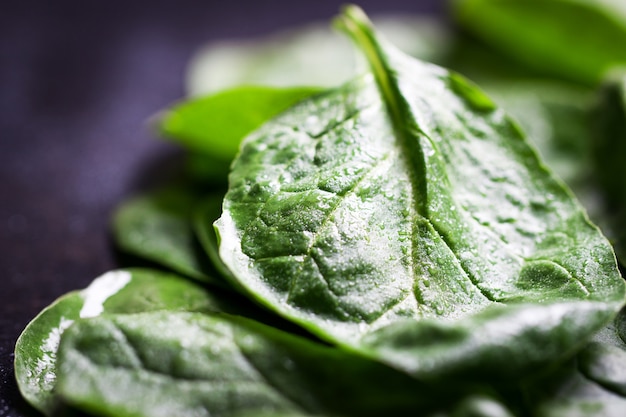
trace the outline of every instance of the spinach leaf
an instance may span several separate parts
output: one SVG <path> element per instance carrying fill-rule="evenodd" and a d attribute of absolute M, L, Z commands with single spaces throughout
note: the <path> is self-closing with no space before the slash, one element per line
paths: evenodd
<path fill-rule="evenodd" d="M 230 162 L 237 152 L 242 139 L 249 133 L 257 128 L 263 123 L 305 98 L 319 92 L 321 88 L 307 87 L 278 88 L 255 86 L 236 88 L 182 103 L 167 111 L 164 115 L 159 125 L 162 134 L 180 143 L 191 150 L 209 155 L 215 159 Z"/>
<path fill-rule="evenodd" d="M 200 200 L 199 192 L 189 188 L 178 186 L 171 186 L 166 188 L 128 200 L 117 209 L 113 221 L 113 230 L 116 242 L 119 248 L 126 252 L 166 266 L 174 271 L 199 280 L 222 286 L 226 285 L 220 280 L 215 278 L 216 274 L 213 271 L 197 242 L 192 229 L 191 220 L 194 204 Z"/>
<path fill-rule="evenodd" d="M 374 358 L 423 379 L 467 378 L 472 379 L 517 378 L 571 353 L 614 316 L 624 301 L 624 287 L 610 246 L 566 188 L 544 167 L 515 124 L 480 91 L 459 75 L 413 59 L 378 40 L 363 15 L 351 6 L 340 20 L 371 63 L 372 73 L 300 104 L 247 137 L 232 170 L 222 216 L 216 223 L 220 242 L 220 255 L 237 281 L 253 298 L 329 341 Z"/>
<path fill-rule="evenodd" d="M 105 313 L 130 313 L 161 310 L 180 311 L 223 311 L 238 312 L 236 305 L 230 306 L 227 298 L 213 296 L 200 287 L 177 276 L 153 270 L 143 269 L 129 269 L 108 272 L 95 280 L 85 289 L 62 296 L 30 322 L 17 341 L 15 351 L 15 373 L 19 388 L 23 396 L 31 405 L 48 415 L 52 414 L 55 405 L 53 394 L 56 382 L 56 355 L 61 336 L 72 323 L 80 318 L 93 317 Z"/>
<path fill-rule="evenodd" d="M 626 64 L 626 50 L 623 46 L 626 42 L 626 8 L 621 0 L 454 0 L 451 9 L 459 23 L 487 43 L 499 48 L 501 52 L 514 58 L 530 67 L 547 74 L 592 85 L 600 81 L 607 70 L 613 66 Z"/>
<path fill-rule="evenodd" d="M 626 406 L 626 333 L 626 310 L 622 310 L 616 320 L 596 334 L 591 342 L 580 351 L 574 359 L 543 377 L 525 384 L 526 396 L 532 415 L 544 417 L 570 417 L 591 415 L 609 417 L 622 416 Z"/>
<path fill-rule="evenodd" d="M 101 317 L 78 322 L 65 332 L 59 351 L 58 394 L 71 405 L 102 416 L 195 416 L 290 415 L 376 416 L 385 415 L 407 415 L 435 408 L 446 408 L 464 393 L 452 383 L 446 384 L 445 390 L 436 390 L 380 364 L 332 347 L 321 345 L 237 316 L 157 312 L 131 315 Z"/>
<path fill-rule="evenodd" d="M 264 85 L 278 87 L 290 87 L 300 85 L 311 85 L 329 87 L 339 85 L 353 77 L 358 58 L 348 41 L 338 36 L 325 23 L 313 24 L 293 30 L 274 34 L 261 39 L 221 41 L 208 45 L 195 56 L 188 70 L 188 91 L 190 96 L 200 96 L 240 85 Z M 377 16 L 374 19 L 382 33 L 407 53 L 428 61 L 438 61 L 447 52 L 450 35 L 446 27 L 436 20 L 422 16 Z"/>

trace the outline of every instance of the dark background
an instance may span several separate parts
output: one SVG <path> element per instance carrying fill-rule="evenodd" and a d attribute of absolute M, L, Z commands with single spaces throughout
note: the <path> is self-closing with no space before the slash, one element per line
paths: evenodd
<path fill-rule="evenodd" d="M 325 21 L 337 13 L 342 1 L 193 1 L 86 1 L 82 0 L 18 1 L 5 0 L 0 10 L 0 416 L 37 416 L 20 398 L 13 375 L 13 348 L 19 333 L 40 310 L 65 292 L 85 287 L 96 276 L 117 266 L 108 230 L 110 213 L 119 202 L 161 178 L 176 161 L 179 153 L 174 146 L 155 140 L 146 126 L 146 119 L 184 95 L 183 78 L 187 63 L 194 51 L 208 41 L 224 38 L 258 36 L 313 20 Z M 443 15 L 444 2 L 436 0 L 402 0 L 364 1 L 357 2 L 370 14 L 383 11 L 402 11 Z"/>

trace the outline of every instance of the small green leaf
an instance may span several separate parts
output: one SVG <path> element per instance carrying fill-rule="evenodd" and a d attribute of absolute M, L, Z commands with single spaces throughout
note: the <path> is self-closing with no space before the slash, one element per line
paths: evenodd
<path fill-rule="evenodd" d="M 70 325 L 80 318 L 94 317 L 103 314 L 118 313 L 122 314 L 157 310 L 184 311 L 226 311 L 237 312 L 236 307 L 231 307 L 220 298 L 210 295 L 202 288 L 177 276 L 147 269 L 127 269 L 108 272 L 95 280 L 85 289 L 64 295 L 40 313 L 24 330 L 16 343 L 15 354 L 15 373 L 19 388 L 25 399 L 37 409 L 49 415 L 52 414 L 55 404 L 52 394 L 56 383 L 56 355 L 61 336 Z"/>
<path fill-rule="evenodd" d="M 610 320 L 624 302 L 624 288 L 611 247 L 567 189 L 547 169 L 511 120 L 472 84 L 443 69 L 410 58 L 376 38 L 363 14 L 351 7 L 340 20 L 370 62 L 371 74 L 300 103 L 247 138 L 233 165 L 222 216 L 216 223 L 220 240 L 220 255 L 236 280 L 254 299 L 329 341 L 360 352 L 423 379 L 455 378 L 484 379 L 518 378 L 573 353 L 576 348 Z"/>
<path fill-rule="evenodd" d="M 321 88 L 313 87 L 303 87 L 281 88 L 247 86 L 239 87 L 212 95 L 187 101 L 175 106 L 163 115 L 159 127 L 163 135 L 179 143 L 193 151 L 208 155 L 216 159 L 230 162 L 237 153 L 242 139 L 265 122 L 302 100 L 319 92 Z"/>
<path fill-rule="evenodd" d="M 626 9 L 622 0 L 523 0 L 454 0 L 452 10 L 460 24 L 481 38 L 485 42 L 499 48 L 501 52 L 514 58 L 530 67 L 543 73 L 592 85 L 600 81 L 608 69 L 616 65 L 626 64 L 626 50 L 623 46 L 626 42 Z"/>

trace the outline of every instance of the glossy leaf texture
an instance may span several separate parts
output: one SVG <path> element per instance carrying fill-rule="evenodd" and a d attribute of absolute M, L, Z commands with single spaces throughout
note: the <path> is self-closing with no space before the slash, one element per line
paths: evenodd
<path fill-rule="evenodd" d="M 216 275 L 194 234 L 192 226 L 192 214 L 194 206 L 201 198 L 202 193 L 189 187 L 171 186 L 136 197 L 125 202 L 116 210 L 113 221 L 113 230 L 117 246 L 123 251 L 164 266 L 174 271 L 201 281 L 209 282 L 222 286 L 226 285 Z"/>
<path fill-rule="evenodd" d="M 621 0 L 454 0 L 451 9 L 460 24 L 487 43 L 496 47 L 503 53 L 543 73 L 592 85 L 597 84 L 611 67 L 626 64 L 626 49 L 622 48 L 626 41 L 626 4 Z"/>
<path fill-rule="evenodd" d="M 216 223 L 220 240 L 220 256 L 238 281 L 256 300 L 330 341 L 385 362 L 419 378 L 461 377 L 479 379 L 517 377 L 568 354 L 610 320 L 624 302 L 624 288 L 611 247 L 563 185 L 545 168 L 518 128 L 482 92 L 459 75 L 413 59 L 378 40 L 358 10 L 350 7 L 342 22 L 371 63 L 372 73 L 300 104 L 248 137 L 233 165 L 222 217 Z"/>
<path fill-rule="evenodd" d="M 618 258 L 626 266 L 626 162 L 626 99 L 626 73 L 622 72 L 612 77 L 600 90 L 597 102 L 593 112 L 594 128 L 593 164 L 595 176 L 597 180 L 606 205 L 605 215 L 607 228 L 610 232 L 610 237 L 613 241 Z"/>
<path fill-rule="evenodd" d="M 225 315 L 156 312 L 132 315 L 100 317 L 79 322 L 64 334 L 59 351 L 59 396 L 70 405 L 101 416 L 180 416 L 303 415 L 356 416 L 409 415 L 440 408 L 447 409 L 466 394 L 452 383 L 448 383 L 445 390 L 435 390 L 385 366 L 335 348 L 318 344 L 240 317 Z"/>
<path fill-rule="evenodd" d="M 266 121 L 302 100 L 320 91 L 320 87 L 305 87 L 277 88 L 257 86 L 248 86 L 235 88 L 212 95 L 195 99 L 179 104 L 168 110 L 161 117 L 159 127 L 161 134 L 178 142 L 190 150 L 208 155 L 217 160 L 231 161 L 237 152 L 242 139 Z"/>
<path fill-rule="evenodd" d="M 15 354 L 15 373 L 19 388 L 25 399 L 37 409 L 49 415 L 53 412 L 55 403 L 52 395 L 56 381 L 56 355 L 59 342 L 64 331 L 78 319 L 98 316 L 102 314 L 123 314 L 158 310 L 183 311 L 221 311 L 238 312 L 236 305 L 230 306 L 229 297 L 216 297 L 206 292 L 202 287 L 174 275 L 147 269 L 129 269 L 109 272 L 96 279 L 85 289 L 64 295 L 40 313 L 25 329 L 16 343 Z"/>

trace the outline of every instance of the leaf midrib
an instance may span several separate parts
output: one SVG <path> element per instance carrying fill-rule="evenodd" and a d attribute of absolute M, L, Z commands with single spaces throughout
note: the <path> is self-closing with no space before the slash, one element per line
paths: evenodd
<path fill-rule="evenodd" d="M 357 46 L 364 54 L 369 64 L 388 114 L 397 144 L 401 150 L 400 155 L 407 168 L 413 192 L 414 209 L 418 215 L 428 219 L 426 168 L 425 155 L 420 142 L 420 136 L 428 138 L 411 115 L 410 108 L 399 88 L 393 72 L 388 63 L 388 59 L 374 33 L 371 24 L 357 7 L 347 7 L 341 22 L 346 32 L 350 35 Z"/>
<path fill-rule="evenodd" d="M 477 288 L 482 295 L 492 302 L 497 302 L 479 285 L 479 281 L 466 269 L 454 250 L 448 236 L 442 233 L 430 219 L 428 204 L 428 193 L 426 159 L 425 153 L 422 147 L 422 140 L 428 141 L 432 144 L 430 137 L 420 128 L 411 112 L 411 108 L 400 89 L 396 80 L 396 73 L 389 64 L 389 56 L 383 50 L 394 50 L 386 44 L 384 49 L 374 34 L 372 27 L 366 17 L 360 15 L 360 9 L 347 8 L 343 22 L 345 29 L 365 55 L 369 64 L 388 114 L 397 144 L 401 150 L 400 157 L 406 167 L 412 190 L 413 203 L 412 207 L 413 225 L 411 232 L 412 238 L 412 261 L 416 262 L 418 258 L 415 252 L 419 221 L 426 221 L 439 235 L 454 255 L 461 269 L 473 286 Z M 414 286 L 414 295 L 419 305 L 424 303 L 418 287 Z M 414 279 L 418 280 L 418 276 L 414 274 Z"/>

